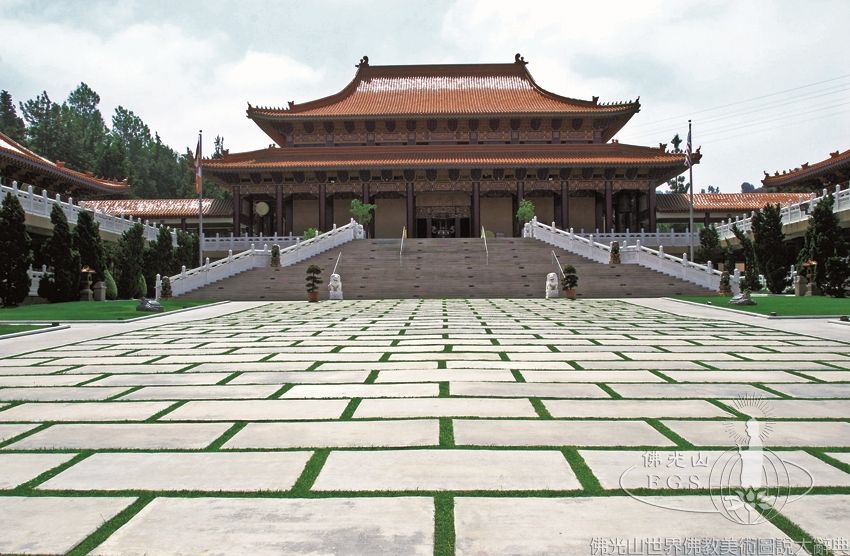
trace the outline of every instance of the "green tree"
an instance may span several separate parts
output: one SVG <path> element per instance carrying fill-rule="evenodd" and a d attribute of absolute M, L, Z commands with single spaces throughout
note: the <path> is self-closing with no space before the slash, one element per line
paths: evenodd
<path fill-rule="evenodd" d="M 149 243 L 145 251 L 144 275 L 149 289 L 155 288 L 157 273 L 161 276 L 169 276 L 175 273 L 175 258 L 174 250 L 172 246 L 172 237 L 169 229 L 165 227 L 161 227 L 158 232 L 157 239 Z"/>
<path fill-rule="evenodd" d="M 751 193 L 755 192 L 756 188 L 754 185 L 748 182 L 743 182 L 741 185 L 740 190 L 741 188 L 741 193 Z"/>
<path fill-rule="evenodd" d="M 789 261 L 784 243 L 785 237 L 782 229 L 781 208 L 779 204 L 774 205 L 768 204 L 761 210 L 755 213 L 752 219 L 753 243 L 754 252 L 760 272 L 765 278 L 769 291 L 775 294 L 782 293 L 787 285 L 786 277 L 788 270 Z"/>
<path fill-rule="evenodd" d="M 198 262 L 198 239 L 196 235 L 178 229 L 177 234 L 177 247 L 174 253 L 175 272 L 179 272 L 183 265 L 188 269 L 195 268 Z"/>
<path fill-rule="evenodd" d="M 26 138 L 26 127 L 23 119 L 18 116 L 11 94 L 5 90 L 0 90 L 0 131 L 8 136 L 12 139 L 23 144 Z"/>
<path fill-rule="evenodd" d="M 17 306 L 28 296 L 30 281 L 27 271 L 32 258 L 30 250 L 31 240 L 26 230 L 25 219 L 25 213 L 17 197 L 11 194 L 5 194 L 0 211 L 0 260 L 0 300 L 3 306 Z"/>
<path fill-rule="evenodd" d="M 681 175 L 670 179 L 667 183 L 669 189 L 668 193 L 682 193 L 684 194 L 689 193 L 690 183 L 686 183 L 685 175 Z"/>
<path fill-rule="evenodd" d="M 723 251 L 720 245 L 719 235 L 714 227 L 709 226 L 700 229 L 699 234 L 700 245 L 695 255 L 695 262 L 699 262 L 703 263 L 710 261 L 716 264 L 720 261 Z"/>
<path fill-rule="evenodd" d="M 808 271 L 802 268 L 803 264 L 810 260 L 817 262 L 815 277 L 815 284 L 823 291 L 827 285 L 826 273 L 828 260 L 833 257 L 845 258 L 848 254 L 848 246 L 842 235 L 842 231 L 837 217 L 833 211 L 834 205 L 834 196 L 830 193 L 819 202 L 809 216 L 808 226 L 805 237 L 803 249 L 799 253 L 797 264 L 799 273 L 808 277 Z"/>
<path fill-rule="evenodd" d="M 364 203 L 358 199 L 353 199 L 351 202 L 350 211 L 354 219 L 360 224 L 364 226 L 369 224 L 373 218 L 373 214 L 376 208 L 376 204 Z"/>
<path fill-rule="evenodd" d="M 46 91 L 43 91 L 41 95 L 20 104 L 21 112 L 27 126 L 26 141 L 27 146 L 42 156 L 52 159 L 57 159 L 61 153 L 61 147 L 63 140 L 63 132 L 61 122 L 61 107 L 50 99 Z"/>
<path fill-rule="evenodd" d="M 58 302 L 73 301 L 79 299 L 80 267 L 81 269 L 79 254 L 73 248 L 72 236 L 68 222 L 64 212 L 58 204 L 54 204 L 51 213 L 51 222 L 53 226 L 53 232 L 47 243 L 45 251 L 48 266 L 52 269 L 53 274 L 51 278 L 41 280 L 39 287 L 39 295 L 46 298 L 51 302 Z"/>
<path fill-rule="evenodd" d="M 517 220 L 524 224 L 530 221 L 534 218 L 535 214 L 535 208 L 532 202 L 528 199 L 523 199 L 519 204 L 515 216 Z"/>
<path fill-rule="evenodd" d="M 146 295 L 147 291 L 139 291 L 138 287 L 140 280 L 143 276 L 142 267 L 145 249 L 142 225 L 138 223 L 123 233 L 119 241 L 118 259 L 117 263 L 119 296 L 123 298 L 132 298 Z"/>
<path fill-rule="evenodd" d="M 741 280 L 741 284 L 742 290 L 759 291 L 761 286 L 758 276 L 758 265 L 753 243 L 745 232 L 741 231 L 736 225 L 733 225 L 732 232 L 741 244 L 745 260 L 745 268 L 744 275 Z"/>
<path fill-rule="evenodd" d="M 100 100 L 99 95 L 84 83 L 82 83 L 70 93 L 66 102 L 62 104 L 60 121 L 65 142 L 63 146 L 63 160 L 67 161 L 68 166 L 80 171 L 92 170 L 96 169 L 98 161 L 98 152 L 106 137 L 107 129 L 98 107 Z"/>
<path fill-rule="evenodd" d="M 95 271 L 94 280 L 99 281 L 104 280 L 104 272 L 106 267 L 104 246 L 99 231 L 99 225 L 95 220 L 93 212 L 86 210 L 79 213 L 77 224 L 73 233 L 73 247 L 79 254 L 81 266 L 87 266 Z"/>

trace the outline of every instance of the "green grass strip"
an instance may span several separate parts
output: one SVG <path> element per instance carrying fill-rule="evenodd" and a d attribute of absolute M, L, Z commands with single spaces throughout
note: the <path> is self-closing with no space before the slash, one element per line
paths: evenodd
<path fill-rule="evenodd" d="M 224 385 L 230 382 L 242 374 L 242 371 L 235 371 L 223 379 L 216 383 L 216 385 Z"/>
<path fill-rule="evenodd" d="M 33 429 L 7 439 L 4 441 L 0 441 L 0 448 L 3 448 L 19 441 L 25 438 L 40 432 L 44 430 L 54 424 L 53 422 L 47 422 L 38 426 Z"/>
<path fill-rule="evenodd" d="M 443 381 L 439 383 L 439 397 L 446 398 L 450 397 L 450 383 L 447 381 Z"/>
<path fill-rule="evenodd" d="M 677 381 L 676 380 L 660 371 L 650 369 L 649 372 L 655 375 L 664 380 L 668 383 L 677 383 Z"/>
<path fill-rule="evenodd" d="M 134 386 L 118 394 L 109 397 L 104 399 L 104 401 L 113 401 L 118 399 L 141 389 L 145 387 L 140 385 L 141 386 Z"/>
<path fill-rule="evenodd" d="M 291 389 L 296 385 L 294 384 L 284 384 L 283 386 L 266 398 L 267 399 L 278 399 L 285 393 Z"/>
<path fill-rule="evenodd" d="M 568 462 L 579 481 L 584 491 L 590 495 L 598 495 L 602 493 L 604 489 L 599 482 L 586 462 L 576 448 L 565 448 L 560 451 Z"/>
<path fill-rule="evenodd" d="M 218 438 L 205 448 L 206 451 L 214 451 L 218 450 L 229 440 L 233 437 L 247 425 L 247 421 L 237 421 L 226 431 Z"/>
<path fill-rule="evenodd" d="M 94 454 L 94 450 L 87 450 L 79 453 L 67 461 L 51 469 L 20 485 L 13 490 L 17 491 L 27 491 L 37 487 L 72 466 L 89 457 Z"/>
<path fill-rule="evenodd" d="M 817 539 L 788 518 L 772 508 L 767 510 L 760 508 L 757 504 L 750 507 L 754 507 L 762 516 L 790 538 L 801 545 L 805 551 L 811 554 L 819 556 L 834 556 L 834 553 L 830 550 Z"/>
<path fill-rule="evenodd" d="M 550 414 L 548 410 L 540 399 L 532 396 L 529 400 L 536 412 L 538 416 L 542 419 L 552 419 L 552 415 Z"/>
<path fill-rule="evenodd" d="M 436 363 L 438 363 L 438 369 L 445 369 L 447 368 L 446 361 L 444 360 L 440 360 Z"/>
<path fill-rule="evenodd" d="M 751 385 L 764 391 L 775 395 L 783 399 L 792 399 L 792 396 L 781 392 L 763 384 L 764 383 L 753 383 Z"/>
<path fill-rule="evenodd" d="M 455 552 L 455 538 L 456 536 L 454 524 L 454 497 L 449 494 L 441 494 L 435 496 L 434 501 L 435 511 L 434 515 L 435 519 L 434 542 L 434 556 L 454 556 Z"/>
<path fill-rule="evenodd" d="M 180 400 L 166 408 L 154 414 L 145 420 L 144 422 L 155 422 L 160 418 L 172 412 L 188 402 L 190 400 Z"/>
<path fill-rule="evenodd" d="M 659 420 L 657 419 L 645 419 L 645 421 L 663 435 L 675 443 L 678 447 L 683 448 L 693 449 L 696 447 L 685 439 L 670 429 Z"/>
<path fill-rule="evenodd" d="M 510 361 L 510 360 L 506 352 L 499 352 L 499 354 L 501 361 Z"/>
<path fill-rule="evenodd" d="M 521 383 L 525 383 L 526 381 L 525 377 L 522 375 L 520 371 L 516 369 L 512 369 L 511 372 L 516 382 Z"/>
<path fill-rule="evenodd" d="M 352 398 L 347 405 L 341 416 L 339 420 L 344 421 L 351 420 L 356 410 L 360 404 L 363 398 Z"/>
<path fill-rule="evenodd" d="M 733 407 L 718 400 L 710 399 L 704 400 L 719 408 L 730 413 L 739 419 L 745 420 L 749 420 L 751 418 L 749 416 L 739 411 Z"/>
<path fill-rule="evenodd" d="M 155 495 L 146 493 L 138 497 L 136 501 L 107 521 L 67 553 L 68 556 L 81 556 L 89 553 L 102 543 L 116 531 L 128 522 L 135 516 L 155 498 Z"/>
<path fill-rule="evenodd" d="M 74 385 L 75 386 L 84 386 L 103 379 L 107 377 L 112 376 L 112 373 L 105 373 L 100 375 L 93 378 L 88 379 L 84 381 Z"/>
<path fill-rule="evenodd" d="M 291 494 L 298 496 L 303 496 L 309 493 L 328 457 L 330 453 L 330 449 L 325 448 L 315 451 L 308 461 L 302 473 L 296 481 L 291 490 Z"/>
<path fill-rule="evenodd" d="M 364 383 L 367 384 L 374 384 L 376 381 L 379 375 L 379 371 L 377 370 L 371 370 Z"/>
<path fill-rule="evenodd" d="M 606 384 L 602 383 L 596 383 L 596 385 L 608 394 L 613 399 L 623 399 L 622 395 L 613 390 L 611 387 Z"/>
<path fill-rule="evenodd" d="M 439 420 L 439 445 L 443 448 L 454 448 L 455 444 L 453 430 L 453 423 L 452 418 L 446 417 L 441 417 Z"/>

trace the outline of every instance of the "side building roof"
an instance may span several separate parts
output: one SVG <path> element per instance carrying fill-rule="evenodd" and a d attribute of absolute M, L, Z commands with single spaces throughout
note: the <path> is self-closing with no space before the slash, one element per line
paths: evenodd
<path fill-rule="evenodd" d="M 694 193 L 694 210 L 698 212 L 748 212 L 762 209 L 766 204 L 777 204 L 796 203 L 807 196 L 797 193 Z M 657 212 L 689 212 L 689 195 L 684 193 L 658 193 L 656 199 Z"/>
<path fill-rule="evenodd" d="M 31 176 L 39 177 L 40 185 L 48 189 L 56 189 L 50 184 L 58 184 L 65 188 L 83 188 L 97 193 L 122 194 L 129 194 L 129 185 L 126 180 L 120 181 L 109 180 L 97 177 L 90 172 L 82 172 L 68 168 L 60 161 L 53 162 L 29 149 L 0 132 L 0 169 L 5 177 L 16 179 L 13 174 L 20 173 L 30 178 L 25 181 L 35 181 Z M 20 172 L 13 172 L 12 169 L 18 169 Z"/>
<path fill-rule="evenodd" d="M 766 187 L 779 187 L 804 186 L 813 189 L 818 189 L 850 180 L 850 149 L 843 152 L 837 150 L 828 154 L 829 158 L 820 161 L 813 164 L 805 163 L 796 168 L 782 172 L 776 171 L 772 176 L 766 171 L 761 183 Z"/>

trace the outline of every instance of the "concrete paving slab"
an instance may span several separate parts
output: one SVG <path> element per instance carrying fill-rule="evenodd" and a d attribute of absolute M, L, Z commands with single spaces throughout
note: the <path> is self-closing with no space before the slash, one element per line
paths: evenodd
<path fill-rule="evenodd" d="M 834 554 L 844 556 L 850 553 L 850 511 L 850 495 L 842 494 L 834 495 L 806 495 L 793 503 L 783 506 L 781 513 L 832 550 Z"/>
<path fill-rule="evenodd" d="M 128 390 L 123 387 L 107 387 L 84 386 L 80 387 L 20 387 L 0 388 L 0 400 L 13 401 L 76 401 L 105 400 Z"/>
<path fill-rule="evenodd" d="M 573 490 L 581 487 L 562 453 L 555 451 L 454 450 L 416 450 L 346 451 L 332 451 L 312 488 L 316 491 L 392 491 L 427 490 Z"/>
<path fill-rule="evenodd" d="M 119 398 L 123 400 L 184 400 L 247 399 L 261 399 L 266 398 L 280 389 L 280 385 L 202 385 L 198 386 L 146 386 Z"/>
<path fill-rule="evenodd" d="M 235 363 L 207 362 L 193 367 L 185 372 L 192 373 L 225 372 L 230 373 L 238 371 L 241 372 L 271 372 L 294 371 L 304 371 L 311 366 L 311 362 L 296 362 L 292 363 L 282 362 L 259 362 Z"/>
<path fill-rule="evenodd" d="M 659 418 L 666 417 L 708 418 L 719 417 L 731 417 L 731 414 L 704 400 L 608 400 L 544 400 L 544 405 L 552 416 L 558 418 Z"/>
<path fill-rule="evenodd" d="M 723 402 L 743 413 L 760 419 L 764 418 L 801 419 L 822 418 L 843 419 L 850 418 L 850 400 L 834 400 L 830 399 L 818 400 L 797 400 L 775 399 L 765 403 L 763 408 L 758 405 L 741 404 L 734 400 L 727 400 Z"/>
<path fill-rule="evenodd" d="M 232 423 L 164 423 L 134 424 L 57 424 L 5 447 L 14 450 L 63 449 L 203 449 L 229 429 Z"/>
<path fill-rule="evenodd" d="M 39 490 L 155 490 L 182 491 L 186 490 L 213 491 L 285 491 L 291 488 L 300 475 L 313 452 L 284 452 L 227 452 L 205 453 L 97 453 L 55 476 L 39 486 Z"/>
<path fill-rule="evenodd" d="M 669 446 L 675 444 L 644 421 L 593 421 L 531 420 L 483 419 L 469 420 L 457 419 L 453 422 L 455 443 L 464 446 L 604 446 Z"/>
<path fill-rule="evenodd" d="M 385 498 L 341 498 L 319 499 L 160 498 L 153 501 L 128 523 L 92 552 L 97 555 L 192 554 L 243 554 L 277 556 L 281 554 L 347 554 L 367 556 L 378 554 L 399 554 L 421 556 L 431 556 L 434 551 L 434 507 L 432 499 L 424 497 L 389 497 Z"/>
<path fill-rule="evenodd" d="M 642 383 L 665 382 L 663 378 L 648 371 L 638 370 L 616 371 L 598 371 L 582 370 L 560 371 L 545 371 L 521 370 L 522 376 L 529 382 L 562 382 L 585 383 L 630 382 Z"/>
<path fill-rule="evenodd" d="M 119 498 L 95 497 L 4 497 L 0 509 L 0 522 L 3 526 L 0 530 L 0 554 L 64 554 L 82 541 L 107 521 L 131 504 L 136 499 L 127 497 Z"/>
<path fill-rule="evenodd" d="M 41 386 L 45 387 L 72 386 L 96 378 L 101 375 L 21 375 L 17 376 L 0 376 L 0 388 L 5 387 L 20 387 Z"/>
<path fill-rule="evenodd" d="M 376 383 L 387 383 L 438 382 L 449 381 L 456 382 L 465 381 L 488 382 L 509 382 L 514 383 L 515 379 L 509 370 L 453 370 L 445 369 L 443 370 L 388 370 L 380 371 Z"/>
<path fill-rule="evenodd" d="M 366 421 L 337 421 L 274 423 L 250 423 L 225 444 L 224 448 L 356 448 L 381 447 L 435 446 L 439 444 L 439 421 L 430 419 Z"/>
<path fill-rule="evenodd" d="M 459 382 L 450 382 L 450 395 L 456 396 L 503 397 L 532 397 L 555 398 L 609 398 L 608 394 L 594 384 L 531 383 Z"/>
<path fill-rule="evenodd" d="M 230 375 L 230 373 L 204 373 L 156 374 L 125 374 L 108 376 L 95 382 L 99 386 L 123 386 L 127 387 L 138 386 L 169 386 L 212 385 L 222 380 Z"/>
<path fill-rule="evenodd" d="M 439 395 L 439 385 L 435 383 L 407 383 L 403 384 L 366 384 L 296 385 L 281 396 L 281 399 L 300 398 L 401 398 L 424 397 L 435 397 Z"/>
<path fill-rule="evenodd" d="M 69 369 L 71 367 L 67 365 L 61 366 L 8 366 L 0 367 L 0 376 L 34 375 L 48 375 Z"/>
<path fill-rule="evenodd" d="M 781 371 L 730 371 L 707 370 L 703 371 L 667 371 L 663 373 L 678 382 L 706 382 L 729 383 L 783 383 L 810 382 L 810 380 L 793 374 Z"/>
<path fill-rule="evenodd" d="M 531 403 L 526 399 L 484 398 L 469 399 L 461 398 L 413 398 L 409 399 L 363 399 L 354 414 L 354 418 L 394 418 L 427 417 L 536 417 L 537 415 Z"/>
<path fill-rule="evenodd" d="M 4 442 L 37 427 L 37 425 L 25 424 L 0 424 L 0 442 Z"/>
<path fill-rule="evenodd" d="M 673 384 L 668 383 L 664 384 L 612 384 L 611 388 L 625 398 L 744 398 L 748 397 L 761 398 L 773 398 L 778 397 L 768 392 L 748 384 L 727 384 L 717 383 L 705 384 L 693 383 Z"/>
<path fill-rule="evenodd" d="M 844 384 L 831 384 L 790 384 L 776 385 L 776 390 L 797 398 L 850 398 L 850 383 Z"/>
<path fill-rule="evenodd" d="M 191 401 L 164 416 L 161 420 L 170 421 L 233 421 L 294 420 L 339 419 L 349 400 L 341 399 L 326 400 L 229 400 Z"/>
<path fill-rule="evenodd" d="M 188 366 L 184 364 L 172 364 L 168 365 L 157 363 L 158 364 L 125 365 L 121 364 L 111 365 L 94 364 L 88 365 L 84 365 L 66 372 L 65 374 L 103 374 L 107 373 L 118 374 L 145 374 L 168 373 L 173 373 L 183 369 Z"/>
<path fill-rule="evenodd" d="M 850 446 L 850 422 L 827 421 L 814 423 L 802 421 L 774 421 L 767 427 L 766 423 L 762 429 L 764 446 L 810 447 L 841 447 Z M 664 420 L 663 424 L 696 446 L 735 446 L 736 442 L 746 444 L 748 438 L 745 433 L 745 421 L 688 421 Z"/>
<path fill-rule="evenodd" d="M 0 421 L 29 422 L 78 421 L 142 421 L 171 406 L 174 402 L 43 402 L 39 403 L 25 403 L 14 407 L 0 413 Z"/>
<path fill-rule="evenodd" d="M 43 473 L 73 458 L 76 454 L 0 454 L 0 489 L 12 489 L 37 477 Z"/>
<path fill-rule="evenodd" d="M 603 554 L 616 548 L 622 540 L 669 539 L 683 546 L 690 539 L 763 539 L 767 542 L 783 542 L 789 539 L 772 524 L 741 525 L 733 522 L 716 512 L 709 496 L 689 496 L 685 497 L 652 497 L 648 504 L 630 497 L 514 498 L 459 497 L 455 499 L 456 555 L 461 556 L 488 554 L 561 554 L 578 555 Z M 668 508 L 681 508 L 692 511 L 678 511 Z"/>
<path fill-rule="evenodd" d="M 713 489 L 741 486 L 740 466 L 736 473 L 723 473 L 725 466 L 739 466 L 741 461 L 736 448 L 729 451 L 706 450 L 688 451 L 616 451 L 582 450 L 580 454 L 605 489 L 669 489 L 684 490 Z M 771 467 L 770 484 L 772 488 L 782 488 L 837 487 L 850 486 L 850 475 L 803 451 L 786 451 L 768 452 L 763 461 Z"/>

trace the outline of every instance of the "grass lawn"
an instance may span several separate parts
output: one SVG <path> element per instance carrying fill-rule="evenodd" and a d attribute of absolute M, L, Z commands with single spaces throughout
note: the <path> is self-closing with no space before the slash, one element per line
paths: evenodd
<path fill-rule="evenodd" d="M 839 299 L 825 296 L 802 297 L 779 295 L 759 296 L 753 294 L 752 299 L 758 304 L 753 306 L 737 306 L 729 304 L 729 297 L 713 296 L 677 296 L 673 298 L 704 304 L 710 303 L 717 308 L 728 308 L 767 315 L 774 311 L 777 316 L 835 316 L 850 315 L 850 298 L 843 298 Z"/>
<path fill-rule="evenodd" d="M 6 325 L 0 324 L 0 336 L 16 333 L 29 331 L 44 328 L 47 326 L 37 325 Z"/>
<path fill-rule="evenodd" d="M 12 320 L 16 321 L 31 320 L 39 321 L 60 322 L 86 320 L 126 320 L 156 314 L 136 311 L 138 300 L 117 300 L 102 302 L 69 302 L 52 304 L 48 303 L 0 309 L 0 321 Z M 176 310 L 208 304 L 213 301 L 201 300 L 185 300 L 173 299 L 161 301 L 166 312 Z"/>

